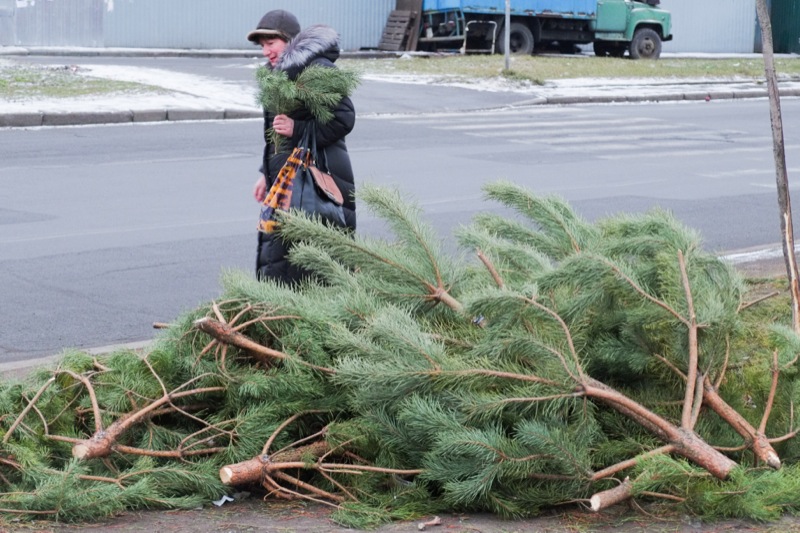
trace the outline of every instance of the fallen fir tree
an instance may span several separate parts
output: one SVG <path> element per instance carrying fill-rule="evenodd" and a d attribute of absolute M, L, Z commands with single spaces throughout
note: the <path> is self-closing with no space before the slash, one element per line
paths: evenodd
<path fill-rule="evenodd" d="M 243 488 L 261 487 L 266 498 L 306 499 L 336 507 L 335 520 L 359 527 L 446 510 L 489 511 L 507 517 L 532 516 L 554 506 L 581 505 L 596 512 L 625 500 L 659 502 L 706 518 L 737 517 L 770 520 L 800 508 L 795 405 L 800 338 L 777 317 L 756 315 L 760 302 L 748 302 L 746 282 L 729 266 L 701 249 L 698 236 L 664 212 L 612 217 L 590 225 L 557 198 L 541 198 L 506 182 L 487 186 L 488 197 L 518 212 L 515 218 L 484 214 L 456 235 L 465 255 L 454 258 L 420 217 L 420 211 L 391 191 L 364 187 L 359 201 L 384 219 L 396 236 L 392 242 L 345 234 L 293 213 L 282 217 L 282 234 L 297 243 L 291 257 L 318 277 L 298 289 L 257 282 L 241 272 L 225 274 L 223 298 L 181 317 L 162 334 L 147 353 L 118 352 L 102 358 L 66 353 L 56 369 L 40 370 L 22 382 L 0 382 L 2 444 L 0 512 L 13 517 L 91 520 L 127 509 L 192 507 Z"/>

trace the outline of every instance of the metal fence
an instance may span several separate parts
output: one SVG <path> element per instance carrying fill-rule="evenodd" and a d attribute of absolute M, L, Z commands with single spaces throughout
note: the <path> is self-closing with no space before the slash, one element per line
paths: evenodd
<path fill-rule="evenodd" d="M 664 44 L 663 48 L 664 52 L 701 52 L 750 53 L 754 51 L 756 21 L 755 0 L 661 0 L 660 6 L 672 13 L 673 40 Z"/>
<path fill-rule="evenodd" d="M 340 33 L 343 49 L 350 50 L 377 47 L 389 13 L 396 7 L 396 0 L 0 0 L 0 45 L 206 49 L 250 49 L 245 37 L 267 10 L 279 8 L 292 11 L 304 26 L 316 23 L 329 24 Z M 666 52 L 752 52 L 758 49 L 754 0 L 662 0 L 661 6 L 672 12 L 674 40 L 663 45 Z M 799 0 L 771 0 L 776 34 L 776 51 L 797 52 L 800 47 L 800 13 Z"/>
<path fill-rule="evenodd" d="M 295 14 L 303 26 L 319 23 L 328 24 L 340 32 L 342 47 L 347 50 L 377 47 L 389 13 L 395 8 L 395 0 L 64 0 L 0 0 L 0 45 L 209 49 L 246 49 L 252 47 L 245 39 L 247 32 L 254 28 L 263 14 L 272 9 L 286 9 Z"/>

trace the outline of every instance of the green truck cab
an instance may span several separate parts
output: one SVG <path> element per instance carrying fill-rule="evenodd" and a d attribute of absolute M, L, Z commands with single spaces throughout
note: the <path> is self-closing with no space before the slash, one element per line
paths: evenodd
<path fill-rule="evenodd" d="M 554 46 L 563 51 L 575 50 L 575 45 L 593 43 L 595 55 L 621 57 L 627 52 L 633 59 L 657 59 L 661 54 L 662 42 L 672 40 L 671 13 L 659 7 L 659 0 L 510 0 L 510 35 L 509 52 L 517 54 L 532 54 L 537 48 Z M 504 35 L 506 0 L 423 0 L 422 21 L 418 42 L 421 50 L 436 50 L 458 48 L 463 52 L 505 52 Z"/>

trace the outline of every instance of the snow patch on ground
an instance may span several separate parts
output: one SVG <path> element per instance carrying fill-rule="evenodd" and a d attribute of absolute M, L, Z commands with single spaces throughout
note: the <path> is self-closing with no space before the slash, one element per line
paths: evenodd
<path fill-rule="evenodd" d="M 75 112 L 165 109 L 238 109 L 249 110 L 258 109 L 255 85 L 249 86 L 222 80 L 152 68 L 105 65 L 81 66 L 76 72 L 84 76 L 136 83 L 152 87 L 152 92 L 147 92 L 147 86 L 135 91 L 64 98 L 0 101 L 0 112 L 6 113 L 25 112 Z M 14 64 L 0 58 L 0 66 Z"/>
<path fill-rule="evenodd" d="M 168 90 L 178 96 L 185 95 L 199 99 L 209 100 L 217 102 L 224 107 L 238 107 L 251 108 L 256 106 L 255 87 L 249 88 L 233 82 L 152 68 L 105 65 L 92 65 L 79 70 L 83 75 L 136 83 L 153 86 Z"/>

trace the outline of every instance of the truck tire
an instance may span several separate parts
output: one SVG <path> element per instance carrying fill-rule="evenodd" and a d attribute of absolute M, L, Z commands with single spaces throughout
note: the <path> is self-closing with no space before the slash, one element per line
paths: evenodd
<path fill-rule="evenodd" d="M 629 52 L 632 59 L 658 59 L 660 55 L 662 46 L 661 38 L 657 32 L 650 28 L 638 28 L 635 32 L 632 40 L 630 44 Z"/>
<path fill-rule="evenodd" d="M 510 23 L 510 54 L 529 55 L 533 53 L 534 47 L 534 39 L 533 34 L 529 27 L 522 23 L 516 22 Z M 505 55 L 505 38 L 504 36 L 505 28 L 501 27 L 497 37 L 498 42 L 497 46 L 498 52 Z"/>

